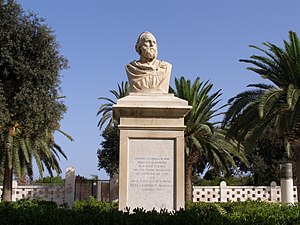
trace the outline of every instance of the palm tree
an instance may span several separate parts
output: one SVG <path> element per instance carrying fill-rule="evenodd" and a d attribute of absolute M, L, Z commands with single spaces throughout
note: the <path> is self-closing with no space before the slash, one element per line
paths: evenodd
<path fill-rule="evenodd" d="M 1 49 L 0 54 L 0 150 L 0 159 L 4 165 L 4 181 L 3 200 L 11 200 L 11 183 L 14 172 L 19 173 L 31 168 L 33 157 L 39 165 L 39 159 L 46 168 L 57 168 L 56 155 L 60 150 L 55 145 L 50 143 L 50 135 L 55 131 L 55 127 L 63 117 L 63 115 L 66 111 L 66 106 L 62 101 L 58 100 L 60 91 L 60 71 L 68 67 L 68 61 L 60 53 L 58 44 L 51 28 L 47 25 L 43 19 L 39 18 L 33 13 L 26 14 L 20 5 L 15 1 L 0 1 L 0 34 Z"/>
<path fill-rule="evenodd" d="M 113 105 L 116 104 L 116 100 L 126 96 L 129 94 L 129 84 L 127 81 L 125 82 L 122 81 L 121 85 L 118 84 L 118 90 L 110 90 L 110 93 L 112 93 L 115 99 L 111 99 L 106 97 L 100 97 L 97 99 L 106 101 L 105 103 L 101 104 L 97 113 L 97 116 L 101 116 L 98 125 L 99 129 L 102 130 L 104 126 L 102 134 L 105 140 L 101 142 L 102 148 L 98 149 L 97 153 L 98 159 L 98 166 L 99 170 L 103 168 L 111 177 L 118 171 L 119 163 L 118 165 L 119 159 L 119 135 L 118 130 L 116 127 L 118 123 L 113 117 Z M 116 140 L 117 144 L 115 146 Z"/>
<path fill-rule="evenodd" d="M 175 78 L 176 91 L 170 87 L 170 90 L 178 97 L 187 100 L 193 108 L 191 112 L 185 118 L 185 124 L 187 127 L 185 131 L 186 171 L 186 199 L 192 200 L 192 180 L 193 170 L 199 161 L 200 157 L 205 157 L 207 161 L 217 169 L 229 173 L 229 166 L 236 166 L 232 156 L 236 156 L 246 163 L 246 159 L 243 153 L 243 148 L 241 147 L 238 152 L 237 141 L 231 140 L 225 140 L 226 134 L 223 130 L 215 126 L 217 124 L 210 121 L 212 119 L 223 113 L 217 113 L 221 108 L 213 109 L 219 102 L 218 98 L 220 97 L 221 93 L 219 91 L 211 95 L 209 95 L 213 85 L 212 84 L 200 82 L 200 78 L 197 78 L 195 82 L 191 86 L 191 82 L 181 77 L 179 80 Z M 108 127 L 116 124 L 112 117 L 112 107 L 117 101 L 104 97 L 100 97 L 99 100 L 105 100 L 108 102 L 101 105 L 97 114 L 98 115 L 102 115 L 98 124 L 100 130 L 108 120 L 107 128 Z M 110 92 L 118 99 L 129 94 L 129 86 L 127 82 L 118 85 L 118 91 L 111 90 Z"/>
<path fill-rule="evenodd" d="M 40 137 L 37 139 L 26 137 L 26 136 L 19 127 L 18 123 L 15 123 L 6 130 L 6 132 L 2 132 L 2 137 L 6 134 L 5 141 L 0 143 L 4 143 L 1 149 L 4 149 L 1 153 L 0 159 L 4 162 L 4 177 L 3 186 L 2 201 L 12 201 L 12 182 L 14 173 L 19 177 L 23 176 L 26 172 L 29 176 L 33 176 L 33 165 L 32 160 L 34 159 L 37 165 L 41 178 L 45 169 L 46 168 L 50 175 L 53 176 L 53 169 L 57 174 L 62 173 L 58 161 L 60 153 L 66 160 L 67 158 L 61 147 L 57 145 L 54 141 L 53 133 L 46 133 L 43 139 Z M 57 130 L 71 140 L 74 140 L 68 135 L 61 130 Z"/>
<path fill-rule="evenodd" d="M 225 140 L 226 134 L 222 129 L 216 127 L 217 122 L 212 122 L 213 119 L 221 114 L 219 112 L 224 106 L 214 109 L 220 101 L 219 98 L 221 95 L 220 90 L 214 93 L 210 94 L 213 85 L 208 82 L 200 82 L 200 78 L 198 76 L 192 85 L 190 81 L 182 77 L 179 79 L 175 79 L 176 91 L 172 90 L 177 97 L 187 100 L 192 107 L 192 111 L 185 117 L 185 123 L 186 127 L 184 137 L 185 135 L 185 152 L 186 156 L 185 163 L 185 170 L 186 200 L 192 200 L 192 182 L 193 170 L 199 161 L 199 159 L 205 157 L 206 161 L 216 169 L 229 173 L 229 166 L 236 166 L 232 156 L 236 156 L 246 163 L 246 160 L 242 148 L 238 149 L 237 146 L 237 142 L 233 140 Z"/>
<path fill-rule="evenodd" d="M 264 134 L 265 129 L 271 128 L 273 119 L 270 115 L 266 116 L 263 120 L 259 115 L 258 109 L 260 104 L 260 100 L 266 98 L 270 90 L 274 90 L 274 86 L 270 85 L 262 84 L 251 84 L 247 86 L 253 88 L 253 90 L 245 91 L 228 100 L 230 106 L 225 115 L 223 122 L 223 126 L 229 126 L 227 133 L 227 137 L 233 137 L 240 142 L 244 142 L 244 147 L 251 149 L 254 145 L 257 139 L 261 138 Z M 273 134 L 269 134 L 270 138 L 276 138 L 276 133 L 271 133 Z M 272 128 L 267 131 L 272 132 Z M 252 135 L 254 131 L 256 135 Z"/>
<path fill-rule="evenodd" d="M 281 48 L 269 42 L 262 43 L 268 50 L 251 45 L 251 47 L 265 54 L 264 56 L 254 55 L 247 59 L 246 58 L 239 61 L 254 65 L 248 69 L 271 81 L 273 85 L 265 85 L 263 84 L 249 85 L 255 89 L 244 92 L 229 100 L 231 105 L 224 119 L 224 125 L 229 127 L 228 136 L 237 138 L 241 142 L 243 142 L 251 148 L 257 139 L 261 137 L 266 129 L 272 129 L 274 138 L 281 138 L 285 141 L 287 150 L 292 147 L 296 156 L 297 166 L 296 170 L 298 194 L 298 200 L 300 197 L 300 100 L 300 42 L 295 32 L 289 30 L 289 42 L 284 40 L 284 48 Z"/>
<path fill-rule="evenodd" d="M 116 100 L 126 96 L 129 94 L 129 84 L 127 81 L 125 82 L 122 81 L 121 85 L 118 84 L 118 91 L 114 90 L 110 90 L 110 93 L 114 94 L 115 100 L 105 97 L 100 97 L 97 99 L 108 101 L 100 106 L 99 109 L 97 113 L 97 116 L 101 115 L 101 117 L 98 123 L 98 126 L 100 130 L 101 130 L 106 123 L 107 122 L 109 123 L 105 126 L 112 126 L 117 123 L 117 121 L 113 119 L 112 113 L 113 105 L 116 104 Z"/>

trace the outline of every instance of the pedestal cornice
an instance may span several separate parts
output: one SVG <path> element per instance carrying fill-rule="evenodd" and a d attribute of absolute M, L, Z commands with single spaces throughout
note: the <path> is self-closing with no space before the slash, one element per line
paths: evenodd
<path fill-rule="evenodd" d="M 187 115 L 192 108 L 193 107 L 189 106 L 187 101 L 176 97 L 172 94 L 153 94 L 149 95 L 145 94 L 131 93 L 131 94 L 118 100 L 117 99 L 117 104 L 113 106 L 113 118 L 120 122 L 120 114 L 122 117 L 141 118 L 145 118 L 149 117 L 154 118 L 182 118 Z"/>

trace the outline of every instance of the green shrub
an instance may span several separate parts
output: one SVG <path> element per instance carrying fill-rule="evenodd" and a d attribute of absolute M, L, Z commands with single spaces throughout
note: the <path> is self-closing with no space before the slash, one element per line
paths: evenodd
<path fill-rule="evenodd" d="M 102 211 L 110 211 L 115 210 L 118 208 L 117 204 L 115 204 L 104 202 L 97 201 L 94 197 L 90 196 L 90 197 L 88 201 L 75 201 L 72 208 L 75 211 L 93 210 Z"/>
<path fill-rule="evenodd" d="M 56 185 L 63 186 L 65 181 L 61 176 L 52 176 L 54 177 L 49 176 L 48 177 L 44 177 L 39 179 L 32 182 L 32 184 L 39 185 Z"/>
<path fill-rule="evenodd" d="M 141 208 L 119 212 L 116 205 L 96 201 L 93 197 L 86 201 L 76 201 L 71 209 L 57 205 L 57 203 L 38 200 L 31 201 L 27 200 L 23 200 L 16 202 L 0 202 L 0 225 L 23 225 L 27 224 L 34 225 L 90 225 L 182 225 L 254 225 L 300 225 L 300 205 L 296 204 L 292 205 L 282 204 L 271 204 L 263 202 L 254 201 L 223 203 L 195 203 L 187 202 L 185 210 L 181 210 L 174 212 L 170 212 L 163 210 L 158 212 L 154 210 L 148 211 Z"/>
<path fill-rule="evenodd" d="M 253 185 L 253 177 L 248 176 L 242 177 L 225 177 L 217 176 L 210 180 L 201 178 L 198 176 L 194 176 L 193 179 L 193 184 L 196 186 L 219 186 L 222 181 L 225 181 L 228 186 L 242 186 Z"/>

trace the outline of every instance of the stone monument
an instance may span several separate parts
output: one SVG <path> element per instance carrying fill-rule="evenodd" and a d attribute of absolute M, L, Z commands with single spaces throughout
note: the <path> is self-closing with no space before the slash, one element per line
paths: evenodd
<path fill-rule="evenodd" d="M 148 210 L 157 209 L 178 210 L 184 207 L 185 202 L 184 193 L 184 117 L 191 109 L 187 102 L 168 93 L 171 70 L 172 66 L 168 62 L 157 60 L 157 43 L 155 37 L 149 32 L 143 32 L 138 38 L 135 48 L 140 57 L 138 61 L 134 60 L 125 67 L 130 85 L 130 94 L 127 96 L 118 100 L 116 105 L 113 106 L 113 117 L 119 121 L 120 139 L 119 185 L 119 210 L 123 210 L 128 206 L 131 210 L 138 207 Z"/>
<path fill-rule="evenodd" d="M 171 70 L 172 66 L 168 63 L 164 61 L 157 60 L 157 56 L 158 52 L 156 38 L 149 32 L 143 32 L 138 38 L 135 48 L 137 52 L 140 56 L 140 60 L 136 61 L 136 60 L 133 61 L 125 67 L 130 85 L 130 92 L 133 93 L 141 92 L 156 93 L 168 93 Z"/>

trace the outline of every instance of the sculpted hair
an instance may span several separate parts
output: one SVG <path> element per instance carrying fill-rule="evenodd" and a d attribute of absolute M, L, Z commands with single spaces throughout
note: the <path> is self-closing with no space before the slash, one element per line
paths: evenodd
<path fill-rule="evenodd" d="M 140 49 L 141 41 L 145 35 L 151 35 L 155 38 L 153 34 L 151 32 L 147 31 L 146 31 L 142 33 L 141 33 L 138 38 L 135 46 L 135 49 L 138 54 L 140 54 Z M 157 47 L 157 42 L 156 45 Z"/>

